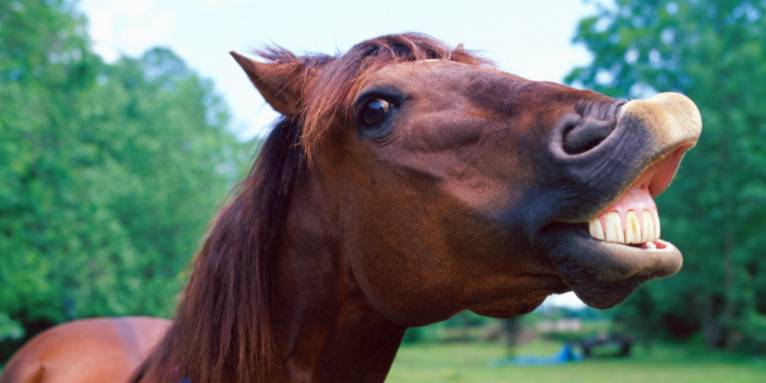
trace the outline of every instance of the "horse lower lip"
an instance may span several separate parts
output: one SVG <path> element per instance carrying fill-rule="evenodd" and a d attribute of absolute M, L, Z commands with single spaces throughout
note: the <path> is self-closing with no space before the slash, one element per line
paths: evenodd
<path fill-rule="evenodd" d="M 679 270 L 683 262 L 681 252 L 670 243 L 659 239 L 654 241 L 638 244 L 613 243 L 599 240 L 591 237 L 585 224 L 559 222 L 548 225 L 539 232 L 535 241 L 537 246 L 556 264 L 562 280 L 588 305 L 599 308 L 608 308 L 620 302 L 642 283 L 649 279 L 671 275 Z M 654 245 L 654 249 L 649 248 Z"/>
<path fill-rule="evenodd" d="M 664 250 L 669 247 L 670 243 L 660 239 L 656 239 L 654 240 L 637 243 L 621 243 L 617 242 L 597 241 L 598 242 L 608 243 L 612 245 L 620 245 L 629 247 L 635 249 L 639 249 L 647 251 L 660 251 Z"/>

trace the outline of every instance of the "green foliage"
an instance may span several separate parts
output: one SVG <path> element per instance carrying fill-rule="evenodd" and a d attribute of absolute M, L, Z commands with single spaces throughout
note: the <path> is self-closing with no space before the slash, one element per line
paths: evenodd
<path fill-rule="evenodd" d="M 685 265 L 680 274 L 666 280 L 649 283 L 614 311 L 615 316 L 631 328 L 650 335 L 664 334 L 676 337 L 688 337 L 699 333 L 712 347 L 737 347 L 761 352 L 766 346 L 766 280 L 764 251 L 766 239 L 761 233 L 766 221 L 766 94 L 766 1 L 620 0 L 606 5 L 600 5 L 596 14 L 580 21 L 574 42 L 585 45 L 594 57 L 589 66 L 573 69 L 566 81 L 622 97 L 641 97 L 656 91 L 680 91 L 693 99 L 701 109 L 704 128 L 698 147 L 689 154 L 672 186 L 658 201 L 663 223 L 663 236 L 676 244 L 685 253 Z"/>
<path fill-rule="evenodd" d="M 413 327 L 408 329 L 403 340 L 404 343 L 433 342 L 450 341 L 474 339 L 481 337 L 492 324 L 498 324 L 499 320 L 481 316 L 469 311 L 463 311 L 444 321 L 420 327 Z"/>
<path fill-rule="evenodd" d="M 172 51 L 155 47 L 138 58 L 124 57 L 112 65 L 103 62 L 91 49 L 84 18 L 77 12 L 74 2 L 65 0 L 1 0 L 0 5 L 0 199 L 0 340 L 21 337 L 24 330 L 85 316 L 136 314 L 169 315 L 184 278 L 180 272 L 188 262 L 211 216 L 249 159 L 248 148 L 229 133 L 227 108 L 213 91 L 212 83 L 197 76 Z"/>

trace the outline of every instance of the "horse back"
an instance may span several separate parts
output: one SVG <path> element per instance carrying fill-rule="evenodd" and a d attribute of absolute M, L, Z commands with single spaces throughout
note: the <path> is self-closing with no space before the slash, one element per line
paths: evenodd
<path fill-rule="evenodd" d="M 168 320 L 144 317 L 123 317 L 121 318 L 104 318 L 80 320 L 67 323 L 54 327 L 39 334 L 28 342 L 10 359 L 0 379 L 0 383 L 48 383 L 67 382 L 72 383 L 119 382 L 126 381 L 164 334 L 170 324 Z"/>

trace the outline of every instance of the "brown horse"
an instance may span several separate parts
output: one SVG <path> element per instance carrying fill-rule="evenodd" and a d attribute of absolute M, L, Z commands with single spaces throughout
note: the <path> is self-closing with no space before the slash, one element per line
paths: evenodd
<path fill-rule="evenodd" d="M 572 290 L 589 305 L 602 308 L 617 304 L 646 279 L 674 274 L 682 265 L 681 253 L 671 244 L 660 239 L 660 229 L 653 198 L 669 185 L 684 152 L 695 144 L 702 128 L 699 112 L 691 101 L 680 94 L 660 94 L 646 101 L 619 101 L 597 93 L 546 82 L 531 81 L 501 71 L 460 47 L 452 49 L 422 34 L 388 35 L 360 43 L 338 57 L 315 55 L 298 57 L 280 48 L 261 52 L 263 63 L 232 53 L 267 102 L 283 116 L 265 142 L 251 172 L 213 222 L 173 322 L 131 318 L 73 322 L 45 332 L 23 347 L 9 363 L 1 382 L 97 382 L 127 380 L 151 382 L 381 382 L 385 378 L 406 328 L 443 320 L 465 309 L 484 315 L 504 317 L 530 312 L 550 294 Z"/>

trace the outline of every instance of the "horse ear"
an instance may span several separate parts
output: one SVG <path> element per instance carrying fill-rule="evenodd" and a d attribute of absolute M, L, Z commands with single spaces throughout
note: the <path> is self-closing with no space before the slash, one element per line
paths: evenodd
<path fill-rule="evenodd" d="M 295 115 L 299 108 L 299 102 L 302 97 L 306 74 L 304 62 L 293 55 L 291 60 L 264 63 L 253 60 L 234 51 L 229 52 L 246 73 L 259 92 L 274 110 L 287 116 Z"/>

